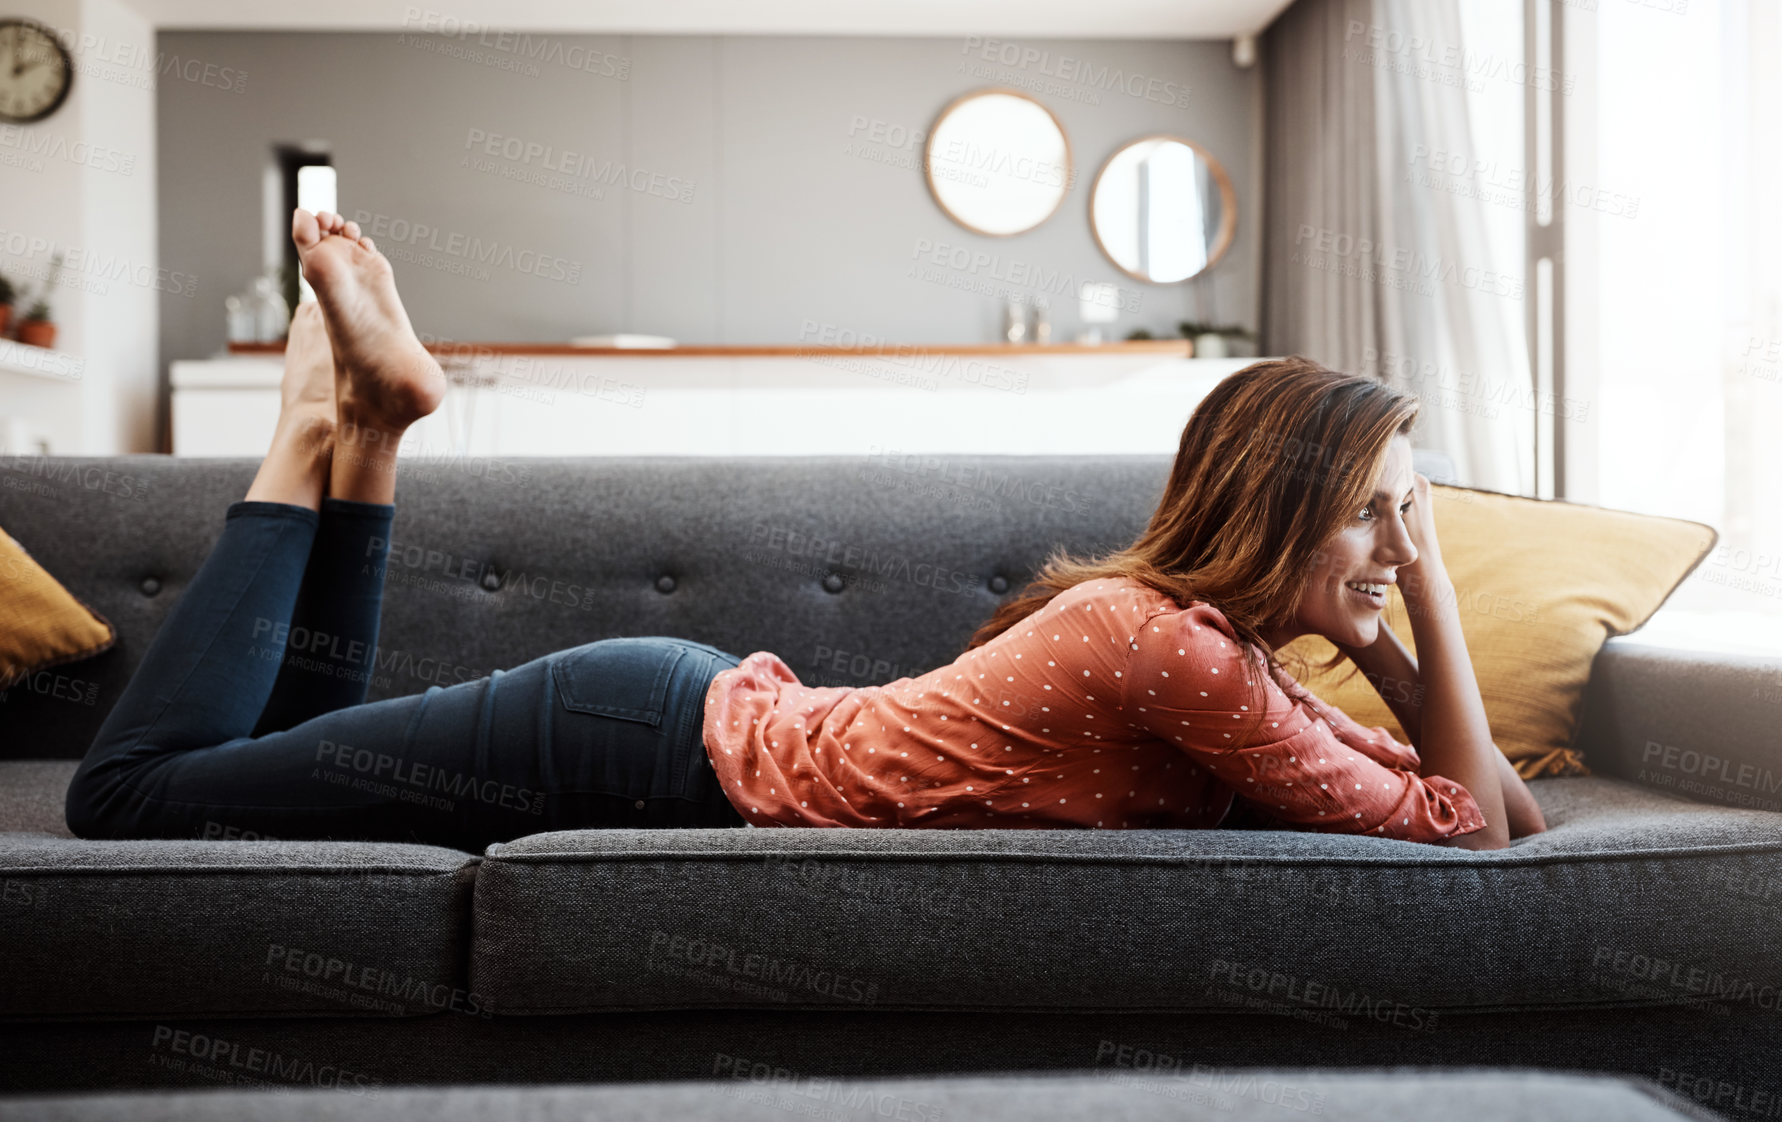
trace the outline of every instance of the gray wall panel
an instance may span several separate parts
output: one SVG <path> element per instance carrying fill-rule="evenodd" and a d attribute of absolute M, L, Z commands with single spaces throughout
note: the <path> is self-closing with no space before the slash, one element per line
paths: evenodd
<path fill-rule="evenodd" d="M 165 82 L 159 90 L 161 265 L 202 277 L 203 300 L 162 299 L 162 361 L 213 354 L 224 340 L 222 296 L 246 287 L 261 262 L 263 175 L 275 142 L 326 140 L 340 169 L 343 211 L 380 214 L 412 317 L 421 331 L 456 339 L 545 341 L 616 329 L 667 334 L 688 342 L 790 342 L 812 321 L 907 342 L 979 342 L 994 337 L 1001 291 L 1050 291 L 1056 338 L 1077 330 L 1076 282 L 1117 280 L 1138 303 L 1117 327 L 1168 333 L 1185 316 L 1256 322 L 1258 178 L 1253 136 L 1259 74 L 1235 69 L 1222 41 L 1030 41 L 1049 61 L 1012 68 L 985 61 L 958 39 L 801 37 L 548 36 L 524 46 L 398 34 L 165 32 L 160 50 L 235 68 L 248 77 L 239 93 L 190 82 Z M 1020 84 L 1039 96 L 1065 123 L 1076 163 L 1077 181 L 1057 215 L 1035 231 L 1010 238 L 982 238 L 954 224 L 936 209 L 918 172 L 919 145 L 862 152 L 858 118 L 918 131 L 957 93 L 992 84 Z M 1239 242 L 1206 280 L 1156 288 L 1123 278 L 1097 251 L 1087 225 L 1088 194 L 1096 168 L 1125 139 L 1151 131 L 1180 132 L 1224 158 L 1240 197 Z M 591 176 L 545 170 L 542 159 L 493 159 L 466 147 L 474 128 L 580 156 Z M 1097 73 L 1156 77 L 1190 87 L 1186 107 L 1059 75 L 1062 58 L 1087 60 Z M 987 254 L 974 269 L 923 263 L 924 245 Z M 637 190 L 599 180 L 612 165 L 639 177 Z M 563 63 L 570 50 L 602 60 L 593 74 Z M 570 191 L 526 181 L 529 172 L 574 185 Z M 470 243 L 496 259 L 480 265 L 466 258 Z M 417 239 L 415 223 L 438 232 Z"/>

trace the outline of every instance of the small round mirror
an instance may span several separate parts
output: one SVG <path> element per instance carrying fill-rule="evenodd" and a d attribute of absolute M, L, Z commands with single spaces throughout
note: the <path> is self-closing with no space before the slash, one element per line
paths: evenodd
<path fill-rule="evenodd" d="M 1008 236 L 1035 228 L 1059 208 L 1073 180 L 1068 143 L 1061 124 L 1046 106 L 1022 93 L 990 88 L 963 95 L 942 110 L 926 141 L 923 164 L 929 187 L 940 208 L 963 227 L 984 235 Z"/>
<path fill-rule="evenodd" d="M 1158 134 L 1129 142 L 1114 153 L 1098 173 L 1091 195 L 1091 226 L 1099 246 L 1112 262 L 1134 278 L 1159 285 L 1182 282 L 1213 266 L 1232 243 L 1236 219 L 1236 197 L 1222 164 L 1191 141 Z"/>

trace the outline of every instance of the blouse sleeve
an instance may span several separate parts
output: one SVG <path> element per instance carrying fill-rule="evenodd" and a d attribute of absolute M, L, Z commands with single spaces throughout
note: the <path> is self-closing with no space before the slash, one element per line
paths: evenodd
<path fill-rule="evenodd" d="M 1421 758 L 1413 746 L 1398 741 L 1382 726 L 1362 726 L 1339 708 L 1324 702 L 1283 672 L 1288 687 L 1284 692 L 1289 699 L 1302 701 L 1313 714 L 1324 718 L 1338 739 L 1387 767 L 1417 771 L 1421 765 Z"/>
<path fill-rule="evenodd" d="M 1137 724 L 1180 748 L 1254 808 L 1290 827 L 1325 832 L 1360 834 L 1426 842 L 1481 830 L 1486 824 L 1473 796 L 1462 785 L 1438 776 L 1419 776 L 1414 753 L 1407 745 L 1400 754 L 1376 742 L 1363 748 L 1350 741 L 1370 733 L 1345 717 L 1335 724 L 1318 710 L 1338 714 L 1299 688 L 1297 701 L 1243 652 L 1245 648 L 1219 610 L 1197 601 L 1183 612 L 1166 611 L 1146 620 L 1131 645 L 1122 703 Z M 1412 765 L 1394 767 L 1380 757 Z"/>

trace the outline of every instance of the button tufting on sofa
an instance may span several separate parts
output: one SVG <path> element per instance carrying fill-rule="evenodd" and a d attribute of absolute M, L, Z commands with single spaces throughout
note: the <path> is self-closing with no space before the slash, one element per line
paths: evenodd
<path fill-rule="evenodd" d="M 674 577 L 665 574 L 656 580 L 655 585 L 658 591 L 665 594 L 673 592 L 676 587 L 676 582 Z"/>
<path fill-rule="evenodd" d="M 833 572 L 826 575 L 822 582 L 823 587 L 830 593 L 839 593 L 845 586 L 845 580 L 841 575 Z"/>
<path fill-rule="evenodd" d="M 498 574 L 492 571 L 484 572 L 480 582 L 482 587 L 489 591 L 495 591 L 499 589 L 501 583 L 501 579 Z"/>
<path fill-rule="evenodd" d="M 145 596 L 153 597 L 160 591 L 161 585 L 159 580 L 151 576 L 143 578 L 138 587 L 141 593 Z"/>
<path fill-rule="evenodd" d="M 992 592 L 999 595 L 1005 593 L 1009 587 L 1009 583 L 1006 578 L 999 574 L 992 577 L 989 582 L 989 587 Z"/>

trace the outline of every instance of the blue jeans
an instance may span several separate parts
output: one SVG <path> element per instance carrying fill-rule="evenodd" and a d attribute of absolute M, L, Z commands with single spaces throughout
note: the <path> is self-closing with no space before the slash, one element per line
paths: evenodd
<path fill-rule="evenodd" d="M 713 675 L 741 660 L 706 644 L 660 636 L 606 639 L 551 653 L 506 671 L 408 696 L 365 703 L 376 658 L 381 603 L 394 507 L 327 497 L 318 511 L 296 505 L 244 500 L 229 505 L 220 538 L 157 634 L 72 780 L 65 803 L 68 825 L 78 836 L 94 838 L 264 838 L 414 841 L 478 852 L 491 843 L 546 831 L 604 827 L 709 827 L 746 825 L 720 788 L 702 742 L 704 698 Z"/>

